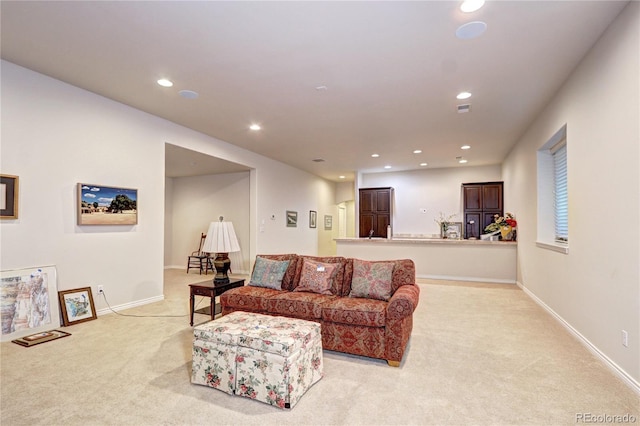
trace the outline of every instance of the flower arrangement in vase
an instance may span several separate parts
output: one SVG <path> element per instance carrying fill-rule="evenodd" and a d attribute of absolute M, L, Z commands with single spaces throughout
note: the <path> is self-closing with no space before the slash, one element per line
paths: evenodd
<path fill-rule="evenodd" d="M 486 226 L 484 230 L 485 233 L 495 233 L 499 231 L 503 241 L 515 241 L 516 237 L 516 232 L 517 222 L 514 215 L 508 212 L 504 216 L 494 215 L 494 222 Z"/>

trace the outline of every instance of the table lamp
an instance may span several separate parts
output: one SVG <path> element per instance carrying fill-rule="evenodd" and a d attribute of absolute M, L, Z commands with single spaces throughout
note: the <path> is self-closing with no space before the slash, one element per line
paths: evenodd
<path fill-rule="evenodd" d="M 202 251 L 217 254 L 213 262 L 216 270 L 216 274 L 214 278 L 214 283 L 229 283 L 229 278 L 227 274 L 231 263 L 227 253 L 240 251 L 240 249 L 232 222 L 224 222 L 221 215 L 218 222 L 211 222 L 207 234 Z"/>

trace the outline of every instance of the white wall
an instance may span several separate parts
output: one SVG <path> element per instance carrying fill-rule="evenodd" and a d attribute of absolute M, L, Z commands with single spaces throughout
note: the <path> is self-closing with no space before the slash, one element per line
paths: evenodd
<path fill-rule="evenodd" d="M 264 188 L 257 197 L 258 213 L 257 221 L 258 225 L 259 242 L 256 253 L 264 254 L 285 252 L 303 254 L 335 255 L 335 245 L 333 233 L 336 227 L 329 231 L 324 230 L 324 215 L 331 215 L 335 221 L 337 217 L 337 207 L 335 201 L 335 184 L 318 178 L 292 168 L 263 168 L 257 172 L 258 188 Z M 298 212 L 298 222 L 296 227 L 286 227 L 286 210 Z M 317 228 L 309 228 L 309 213 L 312 209 L 317 212 Z"/>
<path fill-rule="evenodd" d="M 439 217 L 441 211 L 444 215 L 457 214 L 455 221 L 462 222 L 463 205 L 461 187 L 463 183 L 498 181 L 502 181 L 502 174 L 500 165 L 492 166 L 472 166 L 421 170 L 405 172 L 393 172 L 369 174 L 361 174 L 360 188 L 375 187 L 394 187 L 393 224 L 392 222 L 393 234 L 439 234 L 440 230 L 434 220 Z M 423 208 L 427 209 L 426 213 L 420 212 Z"/>
<path fill-rule="evenodd" d="M 219 216 L 223 216 L 225 221 L 229 221 L 233 223 L 241 250 L 241 253 L 231 253 L 229 256 L 232 262 L 231 268 L 234 273 L 248 273 L 250 261 L 249 247 L 250 237 L 249 233 L 250 227 L 250 172 L 244 172 L 166 179 L 171 181 L 171 193 L 167 195 L 167 199 L 172 201 L 166 209 L 171 213 L 171 235 L 166 235 L 165 252 L 170 251 L 169 262 L 165 263 L 165 267 L 186 268 L 187 256 L 198 248 L 201 233 L 207 233 L 210 222 L 218 220 Z"/>
<path fill-rule="evenodd" d="M 257 252 L 325 254 L 331 250 L 330 233 L 308 227 L 308 210 L 317 210 L 319 219 L 325 214 L 336 214 L 335 184 L 267 158 L 2 60 L 2 155 L 0 163 L 1 172 L 20 176 L 20 219 L 0 221 L 2 270 L 55 264 L 58 269 L 58 289 L 68 289 L 91 285 L 96 295 L 96 285 L 104 285 L 111 306 L 129 305 L 162 298 L 164 263 L 173 263 L 172 256 L 163 257 L 165 232 L 174 240 L 177 231 L 175 213 L 165 205 L 164 145 L 169 143 L 244 165 L 252 169 L 249 175 L 249 217 L 248 230 L 239 231 L 248 236 L 249 257 L 253 258 Z M 76 225 L 75 202 L 75 185 L 80 182 L 137 188 L 139 200 L 139 224 L 131 227 L 92 227 Z M 288 209 L 299 211 L 299 228 L 285 228 L 284 212 Z M 258 218 L 267 220 L 264 233 L 258 232 Z M 97 311 L 105 308 L 103 301 L 96 297 Z M 277 216 L 275 222 L 268 219 L 271 212 Z M 170 223 L 164 221 L 167 210 Z"/>
<path fill-rule="evenodd" d="M 504 163 L 505 197 L 508 208 L 518 214 L 518 280 L 525 289 L 537 298 L 598 350 L 638 383 L 640 379 L 640 278 L 639 270 L 640 250 L 640 184 L 639 165 L 640 129 L 639 4 L 632 1 L 596 44 L 517 144 Z M 566 123 L 567 127 L 569 205 L 569 254 L 563 254 L 536 247 L 536 151 Z M 629 332 L 629 347 L 625 348 L 621 341 L 621 329 Z"/>
<path fill-rule="evenodd" d="M 19 219 L 0 222 L 2 270 L 48 265 L 56 265 L 58 290 L 92 286 L 97 310 L 106 306 L 101 298 L 97 297 L 97 285 L 103 285 L 109 301 L 112 305 L 162 298 L 162 276 L 164 209 L 164 154 L 162 134 L 167 122 L 152 116 L 3 61 L 2 66 L 2 156 L 0 166 L 3 173 L 18 175 L 20 179 L 19 198 Z M 78 182 L 138 189 L 139 224 L 133 226 L 78 226 L 76 212 L 76 186 Z"/>

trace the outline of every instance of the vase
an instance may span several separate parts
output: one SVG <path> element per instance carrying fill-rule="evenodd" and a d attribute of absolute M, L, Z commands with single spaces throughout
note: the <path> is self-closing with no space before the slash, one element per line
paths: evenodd
<path fill-rule="evenodd" d="M 502 238 L 503 241 L 509 241 L 513 240 L 513 228 L 509 225 L 505 225 L 500 228 L 500 231 Z"/>

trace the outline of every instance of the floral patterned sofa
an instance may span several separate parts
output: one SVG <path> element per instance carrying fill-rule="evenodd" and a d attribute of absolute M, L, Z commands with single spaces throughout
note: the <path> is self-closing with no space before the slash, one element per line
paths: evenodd
<path fill-rule="evenodd" d="M 403 358 L 412 330 L 413 313 L 419 301 L 419 288 L 415 283 L 415 266 L 412 260 L 367 261 L 341 257 L 316 257 L 291 254 L 257 256 L 252 275 L 248 285 L 227 291 L 220 296 L 223 315 L 236 311 L 252 312 L 303 319 L 321 323 L 322 348 L 330 350 L 387 360 L 389 365 L 398 367 Z"/>

